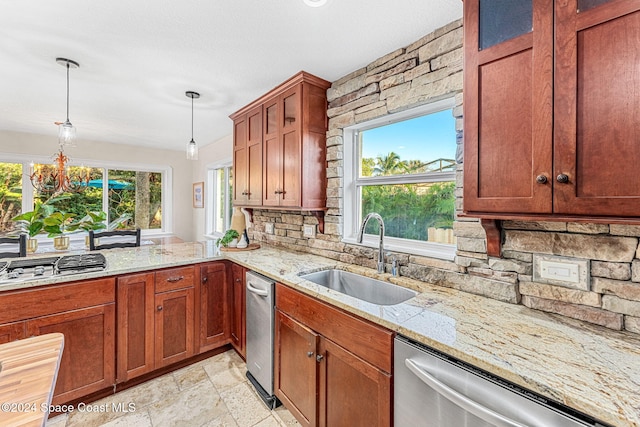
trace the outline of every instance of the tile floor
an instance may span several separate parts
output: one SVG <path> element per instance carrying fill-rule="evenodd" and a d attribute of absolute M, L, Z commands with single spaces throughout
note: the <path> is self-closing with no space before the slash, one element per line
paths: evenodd
<path fill-rule="evenodd" d="M 245 427 L 267 427 L 300 426 L 294 417 L 282 406 L 273 411 L 268 410 L 246 378 L 246 365 L 234 351 L 231 350 L 157 378 L 87 405 L 82 412 L 78 408 L 73 412 L 57 416 L 48 420 L 46 427 L 91 427 L 98 426 L 121 427 L 205 427 L 222 426 Z M 129 407 L 134 410 L 126 412 Z M 88 409 L 95 409 L 91 413 Z"/>

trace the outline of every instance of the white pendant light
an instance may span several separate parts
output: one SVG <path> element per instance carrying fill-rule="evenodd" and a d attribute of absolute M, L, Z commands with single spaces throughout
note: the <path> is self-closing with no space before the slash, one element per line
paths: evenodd
<path fill-rule="evenodd" d="M 66 67 L 67 71 L 66 101 L 66 111 L 67 113 L 65 122 L 59 124 L 59 131 L 58 138 L 60 146 L 74 146 L 76 137 L 76 129 L 69 120 L 69 70 L 72 68 L 79 68 L 79 64 L 72 60 L 64 58 L 56 58 L 56 62 L 62 66 Z"/>
<path fill-rule="evenodd" d="M 192 114 L 191 127 L 191 140 L 187 143 L 186 152 L 186 158 L 189 160 L 198 160 L 198 148 L 193 138 L 193 119 L 194 115 L 193 108 L 193 99 L 196 99 L 200 97 L 199 93 L 192 91 L 188 91 L 184 94 L 191 99 L 192 107 L 191 116 Z"/>

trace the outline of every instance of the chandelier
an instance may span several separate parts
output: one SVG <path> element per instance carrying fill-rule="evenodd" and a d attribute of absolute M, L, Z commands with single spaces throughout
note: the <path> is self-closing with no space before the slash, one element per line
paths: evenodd
<path fill-rule="evenodd" d="M 76 167 L 72 168 L 68 166 L 69 158 L 64 152 L 61 143 L 59 152 L 52 155 L 53 165 L 30 164 L 30 180 L 33 187 L 39 194 L 48 195 L 58 195 L 64 193 L 75 193 L 84 191 L 89 186 L 91 168 L 87 167 Z"/>

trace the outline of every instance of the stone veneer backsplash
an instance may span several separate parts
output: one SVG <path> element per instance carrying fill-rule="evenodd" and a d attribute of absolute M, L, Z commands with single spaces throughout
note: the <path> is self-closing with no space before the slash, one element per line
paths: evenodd
<path fill-rule="evenodd" d="M 400 266 L 400 275 L 536 309 L 590 322 L 612 329 L 640 333 L 640 226 L 555 222 L 535 222 L 503 221 L 504 240 L 502 258 L 488 257 L 486 249 L 485 232 L 476 219 L 457 216 L 453 234 L 458 238 L 455 262 L 400 253 L 393 253 Z M 376 268 L 376 249 L 341 242 L 343 217 L 342 179 L 343 167 L 343 128 L 358 123 L 455 95 L 458 151 L 456 202 L 457 215 L 462 211 L 462 92 L 463 36 L 462 21 L 458 20 L 428 35 L 408 46 L 397 50 L 334 82 L 328 91 L 327 174 L 327 208 L 324 233 L 312 238 L 303 237 L 302 225 L 319 223 L 313 215 L 292 211 L 254 210 L 254 226 L 249 231 L 250 238 L 283 247 L 315 254 L 348 263 Z M 533 254 L 578 258 L 590 261 L 590 287 L 588 291 L 533 281 Z M 275 234 L 266 234 L 264 226 L 267 222 L 275 224 Z"/>

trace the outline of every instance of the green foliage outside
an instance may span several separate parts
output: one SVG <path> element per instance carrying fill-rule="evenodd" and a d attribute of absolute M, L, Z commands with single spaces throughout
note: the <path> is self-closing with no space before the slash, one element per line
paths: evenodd
<path fill-rule="evenodd" d="M 381 215 L 385 223 L 385 229 L 386 235 L 401 238 L 428 241 L 428 227 L 445 228 L 452 228 L 454 219 L 455 205 L 455 182 L 441 182 L 437 183 L 384 185 L 362 186 L 362 216 L 370 212 L 376 212 Z M 393 175 L 422 172 L 429 165 L 418 161 L 402 161 L 396 153 L 392 152 L 385 156 L 380 156 L 375 159 L 367 158 L 362 159 L 362 175 L 366 177 L 365 172 L 371 171 L 370 176 Z M 372 234 L 377 234 L 377 225 L 374 221 L 368 224 L 366 232 Z"/>
<path fill-rule="evenodd" d="M 0 163 L 0 232 L 5 232 L 13 229 L 14 225 L 11 218 L 21 213 L 22 207 L 21 198 L 22 200 L 22 187 L 21 183 L 22 175 L 22 165 L 13 163 Z"/>

